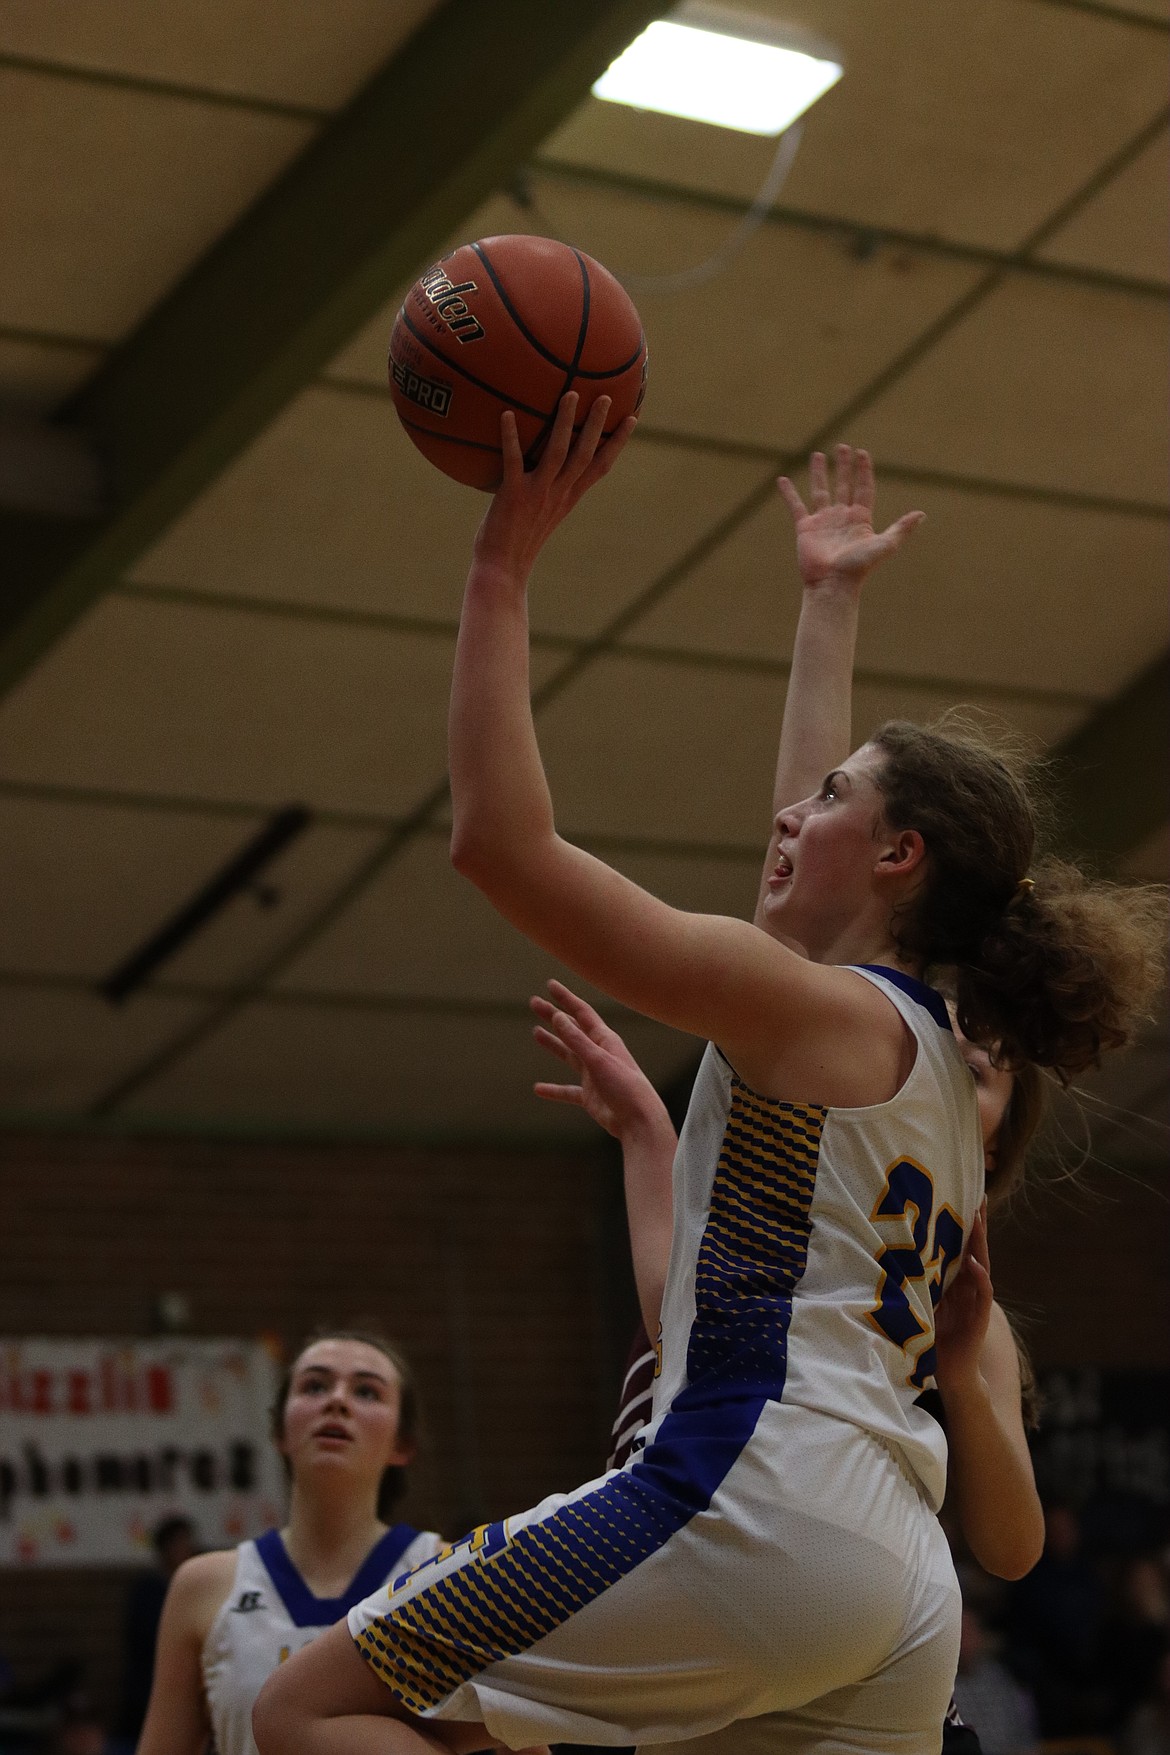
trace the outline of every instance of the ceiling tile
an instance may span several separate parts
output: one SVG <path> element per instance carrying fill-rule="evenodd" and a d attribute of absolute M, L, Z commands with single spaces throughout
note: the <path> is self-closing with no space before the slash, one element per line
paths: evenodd
<path fill-rule="evenodd" d="M 114 595 L 98 604 L 0 706 L 0 777 L 244 802 L 272 810 L 290 802 L 386 815 L 409 812 L 445 774 L 445 721 L 453 642 L 448 639 Z M 540 654 L 533 671 L 541 679 Z"/>
<path fill-rule="evenodd" d="M 636 293 L 649 345 L 649 385 L 642 418 L 652 427 L 800 448 L 822 422 L 974 283 L 979 271 L 907 251 L 880 249 L 861 259 L 847 239 L 766 227 L 750 240 L 728 273 L 701 287 L 680 294 Z M 526 211 L 500 196 L 471 218 L 460 236 L 531 231 L 567 239 L 619 273 L 666 273 L 704 261 L 726 238 L 729 222 L 724 216 L 602 189 L 579 189 L 535 175 L 531 181 L 537 205 Z M 386 344 L 398 302 L 394 300 L 333 364 L 333 375 L 384 385 Z"/>
<path fill-rule="evenodd" d="M 880 525 L 915 507 L 927 512 L 927 523 L 866 587 L 857 657 L 859 669 L 1031 692 L 1056 691 L 1091 697 L 1111 695 L 1167 643 L 1166 585 L 1170 526 L 1165 520 L 892 480 L 881 483 Z M 777 496 L 680 582 L 627 632 L 626 643 L 786 661 L 791 651 L 800 598 L 789 515 Z"/>
<path fill-rule="evenodd" d="M 1164 37 L 1077 9 L 1007 0 L 982 0 L 978 7 L 939 7 L 934 0 L 883 0 L 880 6 L 857 5 L 855 0 L 752 0 L 751 11 L 770 15 L 788 29 L 806 30 L 838 50 L 845 77 L 809 111 L 799 155 L 780 196 L 781 204 L 877 227 L 887 226 L 1003 250 L 1015 248 L 1160 111 L 1166 99 Z M 544 146 L 545 157 L 752 198 L 763 182 L 775 147 L 767 140 L 589 99 Z"/>
<path fill-rule="evenodd" d="M 569 980 L 569 973 L 501 918 L 479 892 L 451 867 L 446 836 L 424 836 L 410 843 L 362 892 L 339 919 L 284 972 L 277 984 L 281 990 L 365 995 L 382 994 L 477 1001 L 508 1001 L 520 1006 L 552 976 Z"/>
<path fill-rule="evenodd" d="M 266 826 L 264 817 L 135 809 L 117 806 L 0 796 L 0 838 L 7 851 L 0 873 L 0 971 L 76 976 L 98 982 L 115 970 L 208 884 Z M 330 899 L 377 842 L 373 832 L 316 824 L 303 833 L 160 968 L 158 980 L 223 987 L 241 981 Z"/>
<path fill-rule="evenodd" d="M 181 1126 L 215 1124 L 286 1133 L 293 1128 L 344 1136 L 367 1131 L 410 1137 L 597 1141 L 597 1127 L 578 1110 L 536 1099 L 531 1084 L 549 1076 L 549 1059 L 533 1044 L 525 1016 L 505 1017 L 281 1003 L 251 1005 L 133 1098 L 124 1113 L 130 1119 L 162 1119 Z M 630 1046 L 651 1078 L 663 1082 L 686 1066 L 696 1053 L 694 1040 L 636 1018 L 627 1026 Z"/>
<path fill-rule="evenodd" d="M 488 503 L 486 496 L 457 485 L 426 463 L 398 430 L 389 397 L 371 397 L 324 385 L 303 394 L 143 557 L 132 573 L 137 581 L 456 623 L 475 530 Z M 758 479 L 759 468 L 738 460 L 637 443 L 555 538 L 534 574 L 531 613 L 536 631 L 589 638 L 670 565 Z"/>
<path fill-rule="evenodd" d="M 1041 253 L 1044 259 L 1163 282 L 1170 279 L 1168 244 L 1170 237 L 1170 132 L 1165 132 L 1050 239 Z"/>
<path fill-rule="evenodd" d="M 41 1116 L 80 1116 L 110 1088 L 199 1014 L 197 1003 L 151 994 L 140 995 L 122 1007 L 113 1007 L 95 994 L 79 991 L 4 986 L 0 1010 L 0 1104 L 6 1126 L 15 1127 Z"/>
<path fill-rule="evenodd" d="M 162 980 L 222 986 L 239 984 L 277 953 L 305 927 L 331 909 L 336 899 L 385 839 L 379 832 L 314 823 L 264 869 L 256 882 L 223 909 L 184 949 L 168 961 Z M 241 835 L 233 852 L 247 842 Z"/>
<path fill-rule="evenodd" d="M 1168 430 L 1165 372 L 1168 314 L 1159 302 L 1089 288 L 1010 280 L 998 288 L 866 411 L 858 429 L 874 452 L 889 462 L 1162 505 L 1168 501 L 1165 468 Z"/>
<path fill-rule="evenodd" d="M 49 414 L 93 372 L 102 357 L 102 350 L 84 343 L 60 344 L 15 336 L 0 335 L 0 406 L 40 414 Z"/>
<path fill-rule="evenodd" d="M 564 833 L 692 840 L 702 844 L 764 848 L 769 827 L 771 787 L 784 693 L 782 680 L 755 671 L 618 656 L 599 659 L 540 714 L 539 731 L 558 819 Z M 895 683 L 860 685 L 854 692 L 854 737 L 858 745 L 881 720 L 899 716 L 927 722 L 956 702 L 932 688 Z M 984 702 L 974 690 L 970 704 L 1043 746 L 1064 735 L 1083 716 L 1079 710 L 1007 699 Z"/>
<path fill-rule="evenodd" d="M 261 825 L 262 819 L 185 815 L 9 796 L 0 798 L 0 838 L 7 851 L 0 869 L 0 969 L 69 975 L 96 980 L 107 974 L 209 878 Z"/>
<path fill-rule="evenodd" d="M 400 433 L 389 396 L 372 397 L 323 386 L 307 390 L 285 409 L 240 458 L 227 468 L 136 564 L 131 575 L 136 581 L 295 603 L 456 622 L 474 533 L 488 498 L 456 484 L 428 465 Z"/>
<path fill-rule="evenodd" d="M 0 293 L 0 325 L 114 340 L 127 333 L 308 141 L 314 130 L 304 122 L 0 67 L 0 229 L 5 239 L 5 272 Z"/>
<path fill-rule="evenodd" d="M 501 918 L 473 886 L 452 870 L 445 837 L 426 836 L 409 845 L 279 980 L 280 990 L 411 996 L 524 1003 L 554 975 L 596 1003 L 601 995 L 534 945 Z M 746 913 L 754 904 L 756 866 L 742 861 L 621 850 L 602 854 L 612 864 L 674 905 L 712 912 Z"/>
<path fill-rule="evenodd" d="M 77 6 L 73 0 L 6 0 L 0 23 L 0 47 L 9 53 L 224 92 L 330 109 L 339 106 L 435 7 L 436 0 L 397 0 L 389 7 L 381 0 L 332 0 L 326 9 L 313 0 L 281 0 L 278 15 L 269 0 L 206 0 L 195 10 L 182 0 L 104 0 L 100 6 Z"/>
<path fill-rule="evenodd" d="M 642 417 L 655 428 L 801 449 L 829 418 L 973 285 L 980 270 L 900 248 L 877 250 L 862 259 L 847 241 L 824 234 L 765 227 L 751 237 L 727 274 L 681 293 L 637 292 L 649 349 L 649 384 Z M 536 179 L 542 209 L 529 220 L 576 244 L 618 273 L 658 274 L 703 262 L 724 241 L 727 219 L 692 207 L 664 208 L 650 199 L 544 183 Z"/>
<path fill-rule="evenodd" d="M 688 447 L 643 443 L 635 438 L 610 475 L 590 493 L 553 538 L 534 569 L 530 602 L 532 625 L 540 631 L 582 638 L 592 636 L 677 563 L 755 489 L 766 469 L 738 458 L 702 454 Z"/>

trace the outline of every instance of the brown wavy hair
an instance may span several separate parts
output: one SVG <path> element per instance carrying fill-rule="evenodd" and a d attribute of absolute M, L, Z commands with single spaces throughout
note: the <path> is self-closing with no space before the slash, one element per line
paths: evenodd
<path fill-rule="evenodd" d="M 921 833 L 927 852 L 924 881 L 894 920 L 898 950 L 930 968 L 952 970 L 959 1027 L 969 1039 L 989 1049 L 996 1064 L 1016 1070 L 1028 1065 L 1051 1068 L 1062 1083 L 1099 1062 L 1103 1054 L 1130 1041 L 1139 1020 L 1150 1015 L 1161 984 L 1167 896 L 1159 886 L 1124 886 L 1091 879 L 1071 863 L 1037 855 L 1038 824 L 1049 812 L 1019 753 L 994 746 L 973 723 L 952 717 L 928 728 L 901 721 L 886 722 L 869 739 L 885 758 L 875 776 L 888 825 Z"/>
<path fill-rule="evenodd" d="M 366 1344 L 382 1354 L 394 1368 L 400 1384 L 400 1401 L 398 1435 L 401 1442 L 411 1444 L 417 1441 L 420 1419 L 419 1398 L 412 1368 L 400 1347 L 374 1325 L 350 1327 L 321 1326 L 304 1338 L 283 1372 L 270 1413 L 271 1435 L 277 1444 L 283 1439 L 284 1416 L 297 1364 L 310 1347 L 322 1341 L 351 1341 Z M 379 1483 L 375 1515 L 383 1522 L 390 1521 L 394 1508 L 406 1493 L 407 1473 L 405 1464 L 392 1464 L 384 1470 Z M 286 1473 L 291 1479 L 291 1467 L 282 1453 Z"/>

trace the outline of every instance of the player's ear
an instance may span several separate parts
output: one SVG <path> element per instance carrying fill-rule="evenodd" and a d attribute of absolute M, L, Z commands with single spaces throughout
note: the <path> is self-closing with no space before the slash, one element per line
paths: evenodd
<path fill-rule="evenodd" d="M 921 833 L 913 829 L 889 830 L 881 837 L 878 865 L 883 876 L 909 876 L 922 869 L 926 856 L 926 846 Z"/>

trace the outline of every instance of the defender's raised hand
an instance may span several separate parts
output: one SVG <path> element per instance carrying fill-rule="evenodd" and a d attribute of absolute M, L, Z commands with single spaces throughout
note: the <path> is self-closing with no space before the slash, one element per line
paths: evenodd
<path fill-rule="evenodd" d="M 781 475 L 777 485 L 793 517 L 797 540 L 798 563 L 804 585 L 812 588 L 831 578 L 858 585 L 877 563 L 897 550 L 926 515 L 919 510 L 906 513 L 878 535 L 874 529 L 875 479 L 870 453 L 843 444 L 836 447 L 835 492 L 830 491 L 828 465 L 824 454 L 816 451 L 810 459 L 810 506 L 806 504 L 790 479 Z"/>
<path fill-rule="evenodd" d="M 555 979 L 547 983 L 550 998 L 534 996 L 529 1005 L 542 1021 L 533 1031 L 537 1042 L 573 1070 L 579 1082 L 572 1084 L 537 1082 L 535 1092 L 546 1100 L 581 1107 L 615 1138 L 627 1142 L 635 1133 L 669 1133 L 673 1148 L 673 1128 L 660 1097 L 616 1031 L 609 1028 L 593 1007 Z"/>

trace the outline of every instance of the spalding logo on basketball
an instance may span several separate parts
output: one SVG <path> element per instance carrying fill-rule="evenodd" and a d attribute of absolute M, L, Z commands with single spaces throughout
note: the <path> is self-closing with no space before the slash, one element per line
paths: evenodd
<path fill-rule="evenodd" d="M 514 409 L 527 466 L 532 467 L 543 449 L 562 395 L 577 391 L 579 425 L 598 394 L 613 398 L 605 432 L 609 434 L 640 407 L 646 387 L 647 351 L 638 312 L 626 292 L 600 263 L 572 247 L 547 238 L 505 234 L 460 247 L 421 276 L 404 299 L 392 332 L 389 361 L 390 387 L 399 418 L 415 445 L 431 462 L 457 481 L 491 491 L 502 476 L 498 421 L 504 408 Z"/>

